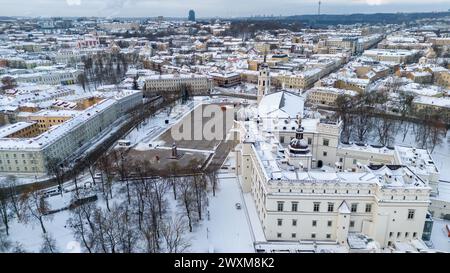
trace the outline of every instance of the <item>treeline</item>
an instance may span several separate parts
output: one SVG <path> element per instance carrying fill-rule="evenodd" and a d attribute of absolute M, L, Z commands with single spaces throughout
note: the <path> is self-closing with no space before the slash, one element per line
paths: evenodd
<path fill-rule="evenodd" d="M 399 92 L 397 98 L 394 102 L 390 101 L 386 92 L 369 92 L 352 97 L 345 95 L 338 96 L 336 103 L 336 115 L 343 121 L 341 140 L 344 144 L 352 141 L 358 143 L 367 143 L 370 136 L 375 135 L 377 143 L 371 143 L 383 146 L 391 146 L 395 145 L 395 137 L 401 134 L 403 142 L 409 134 L 413 133 L 417 147 L 427 149 L 431 152 L 442 142 L 446 135 L 447 129 L 445 118 L 438 111 L 434 111 L 429 108 L 418 110 L 412 106 L 413 96 L 403 92 Z M 397 115 L 388 114 L 388 112 L 395 108 Z M 411 122 L 409 116 L 413 116 L 415 122 Z"/>
<path fill-rule="evenodd" d="M 395 24 L 410 23 L 420 19 L 438 19 L 450 16 L 450 12 L 425 12 L 421 13 L 385 13 L 363 14 L 335 15 L 331 14 L 311 15 L 303 15 L 289 16 L 284 18 L 285 21 L 300 21 L 310 25 L 318 25 L 316 24 L 325 25 L 347 25 L 364 23 L 373 24 Z"/>
<path fill-rule="evenodd" d="M 79 84 L 85 91 L 88 87 L 89 91 L 92 85 L 95 89 L 99 86 L 107 84 L 119 84 L 127 71 L 130 64 L 135 64 L 138 60 L 138 55 L 136 54 L 112 53 L 114 54 L 106 53 L 99 53 L 82 57 L 82 62 L 84 65 L 84 72 L 78 76 L 78 82 Z"/>
<path fill-rule="evenodd" d="M 296 32 L 300 31 L 304 26 L 301 22 L 289 22 L 281 20 L 276 19 L 266 20 L 253 20 L 250 19 L 246 20 L 232 21 L 230 28 L 225 31 L 224 36 L 230 36 L 237 37 L 247 39 L 254 38 L 256 33 L 263 30 L 274 32 L 281 29 L 285 29 L 290 30 Z"/>

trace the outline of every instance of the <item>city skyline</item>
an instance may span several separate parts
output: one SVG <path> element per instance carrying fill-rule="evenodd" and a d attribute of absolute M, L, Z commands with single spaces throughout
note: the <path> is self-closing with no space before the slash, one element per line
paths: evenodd
<path fill-rule="evenodd" d="M 32 17 L 73 16 L 123 17 L 151 17 L 155 16 L 178 17 L 187 17 L 189 10 L 194 9 L 198 18 L 223 17 L 280 16 L 311 14 L 316 14 L 318 9 L 318 0 L 308 0 L 300 2 L 289 0 L 281 0 L 275 7 L 271 1 L 266 0 L 258 1 L 257 7 L 254 1 L 246 1 L 245 4 L 235 0 L 228 1 L 220 0 L 192 0 L 188 1 L 170 0 L 163 1 L 159 0 L 146 1 L 142 0 L 95 0 L 91 1 L 75 0 L 45 0 L 33 1 L 24 7 L 11 0 L 1 0 L 2 10 L 1 16 L 28 16 Z M 396 12 L 421 12 L 448 11 L 450 7 L 448 2 L 440 0 L 431 0 L 424 4 L 420 1 L 392 0 L 330 0 L 321 2 L 321 14 L 383 13 Z"/>

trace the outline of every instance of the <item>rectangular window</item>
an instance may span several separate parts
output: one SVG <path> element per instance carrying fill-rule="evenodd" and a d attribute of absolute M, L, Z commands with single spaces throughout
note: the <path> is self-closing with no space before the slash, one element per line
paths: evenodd
<path fill-rule="evenodd" d="M 357 212 L 357 208 L 358 204 L 356 203 L 352 203 L 351 206 L 351 212 Z"/>
<path fill-rule="evenodd" d="M 331 227 L 332 225 L 332 221 L 328 221 L 327 224 L 328 227 Z"/>
<path fill-rule="evenodd" d="M 298 202 L 292 202 L 292 211 L 296 212 L 298 209 Z"/>
<path fill-rule="evenodd" d="M 280 143 L 284 143 L 284 136 L 280 136 Z"/>
<path fill-rule="evenodd" d="M 372 204 L 366 204 L 365 211 L 367 213 L 371 212 L 372 206 Z"/>
<path fill-rule="evenodd" d="M 331 234 L 326 234 L 326 238 L 329 239 L 331 238 Z"/>
<path fill-rule="evenodd" d="M 356 165 L 357 164 L 357 160 L 355 159 L 353 159 L 353 164 Z"/>
<path fill-rule="evenodd" d="M 315 212 L 319 212 L 320 206 L 320 202 L 314 202 L 313 212 L 314 211 Z"/>
<path fill-rule="evenodd" d="M 343 158 L 339 158 L 339 162 L 343 163 L 341 162 L 343 162 Z"/>
<path fill-rule="evenodd" d="M 312 143 L 312 139 L 310 138 L 308 138 L 308 145 L 311 145 Z"/>
<path fill-rule="evenodd" d="M 298 220 L 294 219 L 292 221 L 292 226 L 297 226 L 297 221 Z"/>
<path fill-rule="evenodd" d="M 282 234 L 281 233 L 277 233 L 277 238 L 281 238 L 282 236 Z"/>
<path fill-rule="evenodd" d="M 292 233 L 291 236 L 292 238 L 296 238 L 296 233 Z"/>
<path fill-rule="evenodd" d="M 278 226 L 282 226 L 282 219 L 277 219 L 277 224 Z"/>
<path fill-rule="evenodd" d="M 316 238 L 316 234 L 314 233 L 312 233 L 311 236 L 311 238 L 314 238 L 312 239 Z"/>
<path fill-rule="evenodd" d="M 397 234 L 397 238 L 399 238 L 401 236 L 401 232 L 398 232 Z"/>
<path fill-rule="evenodd" d="M 409 234 L 409 232 L 405 232 L 405 238 L 408 238 Z"/>
<path fill-rule="evenodd" d="M 407 219 L 414 219 L 415 210 L 414 209 L 410 209 L 409 208 L 408 213 Z"/>
<path fill-rule="evenodd" d="M 323 139 L 323 146 L 329 146 L 329 140 L 327 139 Z"/>
<path fill-rule="evenodd" d="M 277 210 L 279 211 L 283 211 L 283 204 L 284 206 L 283 202 L 277 202 Z"/>
<path fill-rule="evenodd" d="M 334 210 L 334 203 L 328 203 L 328 212 L 333 212 Z"/>
<path fill-rule="evenodd" d="M 315 227 L 317 226 L 317 221 L 315 220 L 312 221 L 312 226 Z"/>
<path fill-rule="evenodd" d="M 392 237 L 393 236 L 393 232 L 390 232 L 389 235 L 389 237 Z"/>
<path fill-rule="evenodd" d="M 350 221 L 349 225 L 352 229 L 355 225 L 355 221 Z"/>
<path fill-rule="evenodd" d="M 417 232 L 413 232 L 413 238 L 416 238 L 417 236 Z"/>

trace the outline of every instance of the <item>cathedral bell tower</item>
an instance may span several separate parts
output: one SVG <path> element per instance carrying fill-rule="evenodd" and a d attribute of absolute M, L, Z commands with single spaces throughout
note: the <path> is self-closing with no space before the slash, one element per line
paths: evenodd
<path fill-rule="evenodd" d="M 263 97 L 269 93 L 270 91 L 270 84 L 271 86 L 270 77 L 270 70 L 268 65 L 266 62 L 266 54 L 264 57 L 264 61 L 261 65 L 259 69 L 258 84 L 257 103 L 259 104 Z"/>

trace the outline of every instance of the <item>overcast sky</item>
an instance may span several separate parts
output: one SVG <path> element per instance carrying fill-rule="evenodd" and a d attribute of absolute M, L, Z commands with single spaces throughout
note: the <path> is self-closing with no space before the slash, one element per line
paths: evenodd
<path fill-rule="evenodd" d="M 317 13 L 318 0 L 0 0 L 0 15 L 7 16 L 123 16 L 151 17 L 161 15 L 165 16 L 186 17 L 189 9 L 194 9 L 198 17 L 228 17 L 262 15 L 288 15 Z M 337 14 L 385 12 L 445 11 L 450 10 L 450 0 L 322 0 L 322 14 Z"/>

